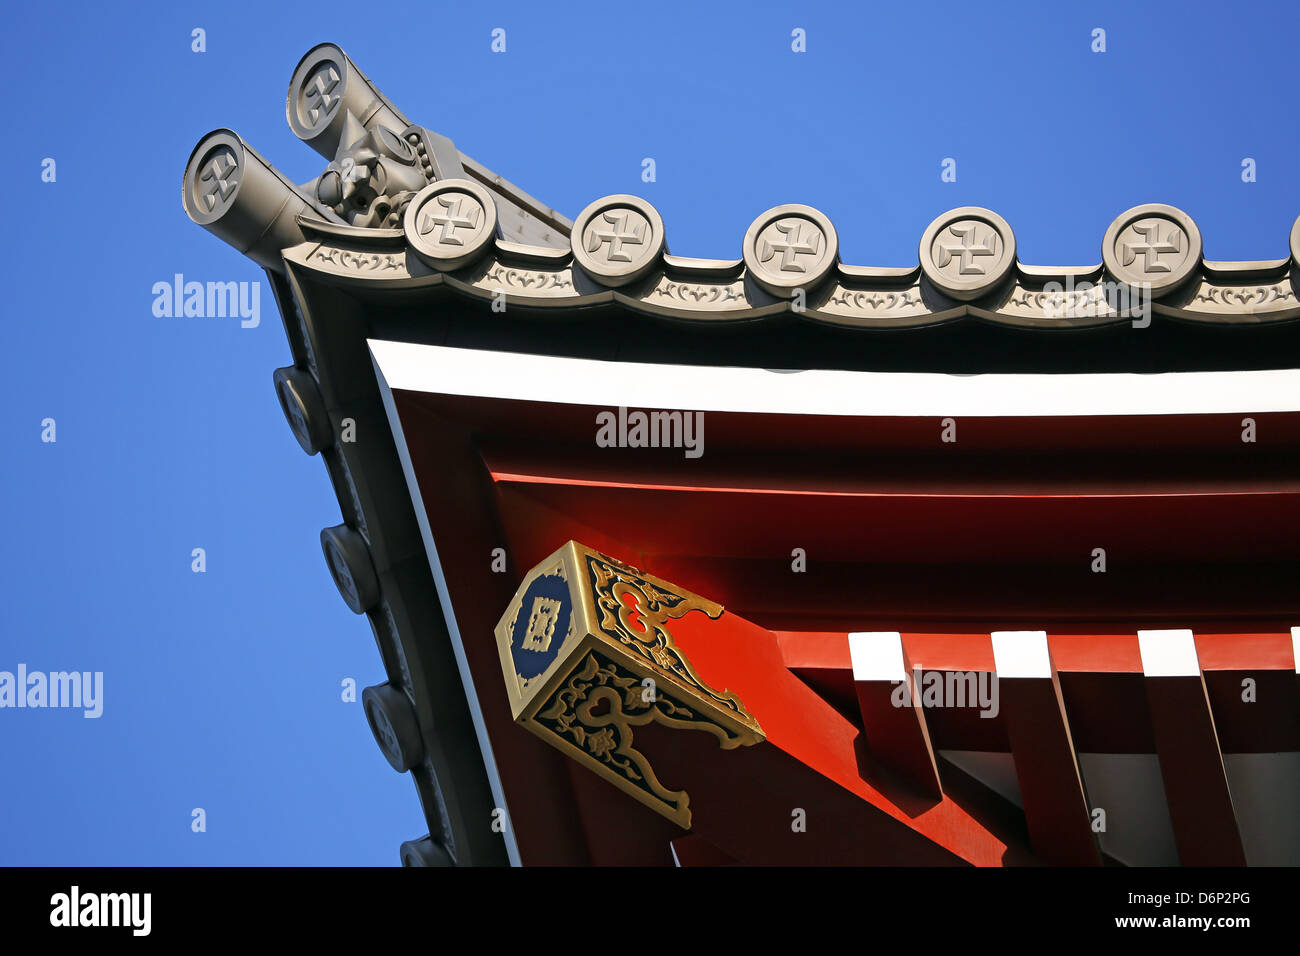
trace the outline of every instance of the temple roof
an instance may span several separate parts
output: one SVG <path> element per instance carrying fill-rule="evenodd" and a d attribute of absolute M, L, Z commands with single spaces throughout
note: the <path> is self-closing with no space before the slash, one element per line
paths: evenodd
<path fill-rule="evenodd" d="M 921 234 L 917 264 L 899 269 L 841 262 L 837 228 L 823 213 L 805 205 L 777 205 L 757 216 L 742 239 L 738 258 L 705 259 L 670 254 L 667 225 L 651 203 L 629 194 L 600 197 L 570 221 L 460 152 L 446 137 L 410 123 L 335 45 L 324 44 L 311 50 L 293 73 L 286 109 L 292 130 L 332 162 L 319 179 L 296 187 L 229 129 L 208 134 L 194 150 L 185 174 L 184 203 L 192 218 L 274 272 L 296 265 L 318 281 L 368 296 L 412 298 L 447 292 L 499 312 L 574 314 L 609 308 L 688 328 L 739 327 L 748 330 L 785 324 L 865 331 L 913 330 L 968 321 L 1014 330 L 1059 331 L 1162 325 L 1257 329 L 1300 318 L 1295 278 L 1300 257 L 1300 219 L 1278 251 L 1290 255 L 1266 261 L 1219 262 L 1204 260 L 1201 233 L 1188 214 L 1164 204 L 1139 205 L 1118 215 L 1101 239 L 1100 262 L 1081 266 L 1037 266 L 1019 262 L 1014 230 L 997 212 L 964 206 L 938 216 Z M 835 346 L 816 353 L 833 361 Z M 1132 335 L 1124 347 L 1142 351 Z"/>
<path fill-rule="evenodd" d="M 824 214 L 805 205 L 776 205 L 753 220 L 734 259 L 683 258 L 670 254 L 665 221 L 649 202 L 626 194 L 596 199 L 571 221 L 463 153 L 446 137 L 410 122 L 334 44 L 311 49 L 292 74 L 286 108 L 290 128 L 328 161 L 320 177 L 295 185 L 231 129 L 215 130 L 196 145 L 183 176 L 183 206 L 192 219 L 265 268 L 282 316 L 294 363 L 274 373 L 278 399 L 302 448 L 324 460 L 344 521 L 320 534 L 330 571 L 350 609 L 370 621 L 388 681 L 365 692 L 365 713 L 392 767 L 412 773 L 430 834 L 403 847 L 403 858 L 415 862 L 519 862 L 515 837 L 482 826 L 505 798 L 480 708 L 444 573 L 412 485 L 409 454 L 394 436 L 393 394 L 374 361 L 374 341 L 524 353 L 551 367 L 515 380 L 533 384 L 566 375 L 564 357 L 632 362 L 581 378 L 606 404 L 619 392 L 608 383 L 654 373 L 656 387 L 668 388 L 667 366 L 943 372 L 1187 371 L 1265 369 L 1293 364 L 1300 342 L 1300 222 L 1292 229 L 1287 259 L 1230 263 L 1205 261 L 1200 232 L 1188 215 L 1168 205 L 1145 205 L 1121 213 L 1103 236 L 1100 263 L 1078 267 L 1036 267 L 1019 262 L 1011 225 L 991 210 L 966 206 L 941 215 L 922 232 L 915 266 L 880 268 L 841 262 L 837 229 Z M 441 520 L 462 517 L 481 496 L 484 464 L 456 442 L 467 441 L 466 393 L 450 396 L 458 413 L 427 420 L 462 430 L 429 453 L 437 477 L 455 481 L 434 509 Z M 843 394 L 885 407 L 897 398 L 900 376 L 839 376 L 845 388 L 817 393 L 836 413 L 855 414 Z M 707 389 L 726 391 L 738 376 L 699 368 L 683 370 L 696 390 L 671 389 L 672 400 L 698 408 Z M 480 351 L 479 378 L 496 386 L 512 363 Z M 781 390 L 759 381 L 755 389 L 808 396 L 824 378 L 814 373 Z M 1142 448 L 1165 426 L 1125 407 L 1124 428 L 1148 427 Z M 1042 414 L 1027 376 L 999 383 Z M 507 418 L 524 443 L 541 426 L 518 418 L 518 401 Z M 1066 382 L 1060 383 L 1061 415 L 1082 416 Z M 1038 446 L 1063 433 L 1056 421 L 1033 437 Z M 788 427 L 801 441 L 819 434 L 802 420 Z M 1273 427 L 1263 443 L 1293 441 L 1285 427 Z M 955 394 L 971 395 L 970 383 L 949 377 Z M 918 379 L 916 394 L 948 393 Z M 766 443 L 771 423 L 754 432 Z M 1108 420 L 1105 442 L 1118 441 Z"/>

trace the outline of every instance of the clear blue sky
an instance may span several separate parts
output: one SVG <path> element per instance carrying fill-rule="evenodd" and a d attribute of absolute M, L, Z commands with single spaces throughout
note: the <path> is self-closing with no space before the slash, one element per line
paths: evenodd
<path fill-rule="evenodd" d="M 0 864 L 396 864 L 398 843 L 426 832 L 413 786 L 383 761 L 358 705 L 340 701 L 340 682 L 378 683 L 384 676 L 367 623 L 346 610 L 326 571 L 317 532 L 341 519 L 321 462 L 303 455 L 279 412 L 270 375 L 291 357 L 266 285 L 261 326 L 244 330 L 235 319 L 155 319 L 151 286 L 180 272 L 194 281 L 262 280 L 260 269 L 188 221 L 179 202 L 183 167 L 200 135 L 229 125 L 297 182 L 313 178 L 325 164 L 287 129 L 283 102 L 293 65 L 317 41 L 337 41 L 408 116 L 569 216 L 606 193 L 639 193 L 661 210 L 674 254 L 737 258 L 746 227 L 764 208 L 793 201 L 817 206 L 836 224 L 847 263 L 912 265 L 923 228 L 944 209 L 971 204 L 992 207 L 1014 227 L 1022 261 L 1039 264 L 1094 264 L 1108 223 L 1139 202 L 1174 203 L 1197 220 L 1209 259 L 1283 258 L 1300 202 L 1295 72 L 1300 6 L 1243 3 L 569 4 L 340 4 L 10 5 L 0 45 L 9 131 L 0 161 L 6 185 L 0 437 L 5 514 L 0 669 L 103 671 L 104 715 L 95 721 L 68 710 L 0 710 Z M 957 159 L 958 182 L 940 182 L 940 161 Z M 192 28 L 207 29 L 207 53 L 191 53 Z M 207 573 L 190 572 L 192 548 L 206 548 Z M 492 28 L 507 30 L 507 52 L 490 52 Z M 194 807 L 207 810 L 207 833 L 190 832 Z M 791 52 L 792 29 L 807 30 L 807 53 Z M 42 158 L 57 160 L 57 182 L 41 182 Z M 1091 53 L 1092 29 L 1105 28 L 1107 53 Z M 657 182 L 641 182 L 642 158 L 656 159 Z M 56 419 L 57 443 L 41 442 L 42 419 Z M 1241 182 L 1244 157 L 1256 159 L 1258 182 Z"/>

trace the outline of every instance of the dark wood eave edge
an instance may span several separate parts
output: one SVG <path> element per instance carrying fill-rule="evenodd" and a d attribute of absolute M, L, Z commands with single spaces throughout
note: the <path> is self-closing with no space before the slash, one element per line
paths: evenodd
<path fill-rule="evenodd" d="M 267 269 L 266 275 L 273 288 L 295 364 L 276 371 L 276 389 L 290 426 L 304 450 L 323 460 L 343 519 L 342 526 L 359 536 L 360 548 L 326 563 L 345 597 L 365 590 L 354 583 L 367 578 L 377 583 L 363 611 L 373 633 L 387 679 L 383 686 L 400 692 L 392 699 L 412 716 L 418 732 L 417 758 L 409 769 L 429 831 L 401 845 L 403 865 L 499 864 L 518 859 L 513 840 L 490 828 L 494 808 L 504 804 L 492 791 L 495 770 L 481 744 L 447 624 L 452 612 L 442 604 L 376 378 L 365 350 L 365 328 L 357 323 L 353 302 L 302 282 L 292 268 L 281 274 Z M 341 438 L 344 419 L 352 419 L 363 436 L 348 442 Z"/>

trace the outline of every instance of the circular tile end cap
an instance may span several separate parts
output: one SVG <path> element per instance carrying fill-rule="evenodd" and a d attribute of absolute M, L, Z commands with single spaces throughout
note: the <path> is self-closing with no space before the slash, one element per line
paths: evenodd
<path fill-rule="evenodd" d="M 1300 217 L 1298 217 L 1294 224 L 1290 234 L 1290 248 L 1293 264 L 1296 268 L 1300 268 Z"/>
<path fill-rule="evenodd" d="M 613 287 L 623 286 L 642 278 L 657 266 L 666 247 L 665 227 L 661 216 L 651 204 L 638 197 L 625 194 L 616 194 L 599 199 L 584 208 L 575 220 L 571 234 L 571 242 L 574 259 L 584 272 L 602 284 Z"/>
<path fill-rule="evenodd" d="M 441 271 L 452 271 L 470 263 L 488 250 L 497 234 L 497 208 L 489 192 L 478 183 L 464 179 L 446 179 L 427 185 L 414 196 L 404 213 L 403 226 L 407 241 L 414 253 L 426 264 Z"/>
<path fill-rule="evenodd" d="M 282 410 L 297 441 L 307 454 L 314 455 L 329 445 L 331 440 L 330 422 L 316 382 L 308 372 L 293 366 L 276 369 L 273 377 L 277 396 Z"/>
<path fill-rule="evenodd" d="M 414 708 L 406 694 L 389 683 L 368 687 L 362 692 L 362 701 L 368 723 L 378 745 L 391 766 L 400 773 L 405 773 L 423 760 L 423 745 Z"/>
<path fill-rule="evenodd" d="M 455 862 L 444 848 L 427 835 L 419 840 L 408 841 L 401 844 L 400 851 L 401 866 L 406 867 L 435 867 L 452 866 Z"/>
<path fill-rule="evenodd" d="M 366 612 L 378 603 L 380 588 L 368 547 L 360 534 L 345 524 L 322 530 L 320 537 L 323 552 L 336 586 L 348 607 L 357 615 Z"/>
<path fill-rule="evenodd" d="M 338 111 L 347 89 L 349 75 L 347 58 L 342 49 L 331 43 L 322 43 L 310 50 L 297 65 L 291 78 L 286 101 L 286 117 L 294 134 L 304 141 L 310 141 L 327 129 Z"/>
<path fill-rule="evenodd" d="M 219 128 L 201 139 L 192 152 L 183 177 L 183 205 L 190 218 L 199 225 L 207 226 L 223 218 L 234 205 L 246 171 L 247 155 L 243 140 L 232 130 Z"/>
<path fill-rule="evenodd" d="M 1149 289 L 1152 297 L 1157 298 L 1183 284 L 1199 267 L 1203 252 L 1201 234 L 1190 216 L 1175 207 L 1164 204 L 1143 204 L 1127 210 L 1114 220 L 1106 232 L 1102 245 L 1103 262 L 1107 271 L 1114 279 L 1129 286 Z"/>
<path fill-rule="evenodd" d="M 760 287 L 777 297 L 792 298 L 798 289 L 809 289 L 817 285 L 829 275 L 838 260 L 838 236 L 828 217 L 814 208 L 800 204 L 786 204 L 767 210 L 752 223 L 744 238 L 742 254 L 747 272 Z"/>
<path fill-rule="evenodd" d="M 920 264 L 928 280 L 943 293 L 963 301 L 973 300 L 999 286 L 1009 275 L 1016 262 L 1016 243 L 1013 231 L 1005 219 L 984 207 L 966 206 L 948 211 L 936 218 L 923 233 L 919 249 Z"/>

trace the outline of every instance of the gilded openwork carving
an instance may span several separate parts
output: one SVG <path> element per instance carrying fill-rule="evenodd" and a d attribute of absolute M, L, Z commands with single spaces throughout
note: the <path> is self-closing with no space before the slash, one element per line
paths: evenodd
<path fill-rule="evenodd" d="M 742 744 L 741 738 L 672 697 L 662 686 L 651 687 L 635 674 L 599 652 L 590 651 L 534 719 L 537 725 L 548 729 L 582 755 L 585 761 L 598 763 L 602 769 L 615 774 L 642 793 L 665 815 L 685 828 L 690 826 L 689 797 L 685 790 L 666 788 L 659 780 L 646 756 L 635 748 L 633 728 L 656 722 L 671 729 L 704 731 L 714 736 L 724 750 Z"/>
<path fill-rule="evenodd" d="M 668 624 L 695 610 L 716 620 L 724 611 L 719 605 L 571 541 L 529 573 L 497 626 L 496 635 L 513 714 L 518 723 L 654 810 L 685 827 L 691 825 L 687 790 L 673 788 L 657 778 L 650 758 L 635 745 L 635 728 L 654 722 L 669 729 L 701 731 L 713 736 L 724 751 L 764 740 L 762 729 L 735 694 L 714 689 L 702 680 L 669 631 Z"/>
<path fill-rule="evenodd" d="M 629 566 L 588 552 L 585 559 L 601 631 L 624 646 L 725 708 L 752 720 L 735 694 L 719 694 L 701 680 L 675 644 L 667 626 L 668 621 L 680 618 L 692 610 L 699 610 L 715 620 L 722 612 L 722 606 L 699 598 L 686 592 L 678 593 L 658 587 Z"/>

